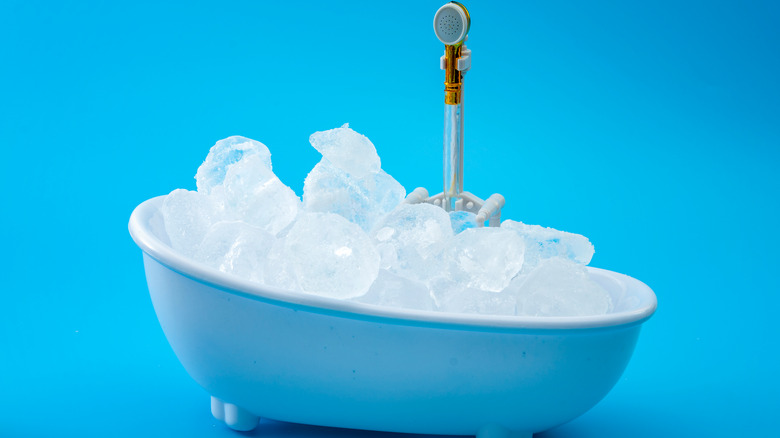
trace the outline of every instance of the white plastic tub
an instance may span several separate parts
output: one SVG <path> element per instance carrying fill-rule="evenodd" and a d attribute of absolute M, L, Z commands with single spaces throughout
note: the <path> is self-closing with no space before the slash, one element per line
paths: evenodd
<path fill-rule="evenodd" d="M 157 316 L 172 348 L 189 374 L 212 395 L 212 414 L 236 430 L 250 430 L 257 425 L 258 417 L 315 425 L 398 432 L 487 436 L 525 436 L 557 426 L 584 413 L 602 399 L 619 379 L 632 354 L 642 324 L 656 309 L 656 296 L 645 284 L 621 274 L 590 267 L 592 276 L 610 291 L 617 311 L 603 316 L 542 318 L 452 314 L 386 308 L 265 287 L 204 266 L 171 250 L 159 212 L 164 197 L 156 197 L 137 206 L 129 222 L 130 234 L 142 250 L 148 285 Z"/>

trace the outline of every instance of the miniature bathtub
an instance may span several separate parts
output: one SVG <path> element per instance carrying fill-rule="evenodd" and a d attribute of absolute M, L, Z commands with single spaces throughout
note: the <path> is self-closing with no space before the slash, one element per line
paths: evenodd
<path fill-rule="evenodd" d="M 590 267 L 591 276 L 611 292 L 617 311 L 603 316 L 541 318 L 454 314 L 387 308 L 275 289 L 233 277 L 179 255 L 170 248 L 159 211 L 164 197 L 156 197 L 137 206 L 130 219 L 129 231 L 142 252 L 149 290 L 158 319 L 174 352 L 192 378 L 211 394 L 212 415 L 238 431 L 256 428 L 259 417 L 305 424 L 382 431 L 433 434 L 476 435 L 480 438 L 501 437 L 527 437 L 574 419 L 598 403 L 619 379 L 632 354 L 643 322 L 655 312 L 656 298 L 650 288 L 629 276 Z"/>

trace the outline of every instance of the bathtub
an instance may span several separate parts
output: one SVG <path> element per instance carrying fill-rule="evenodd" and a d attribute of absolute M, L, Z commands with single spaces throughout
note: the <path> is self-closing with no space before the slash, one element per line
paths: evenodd
<path fill-rule="evenodd" d="M 475 435 L 480 438 L 528 437 L 576 418 L 598 403 L 618 381 L 634 350 L 642 323 L 654 313 L 657 299 L 651 289 L 636 279 L 606 270 L 589 268 L 593 278 L 610 291 L 616 311 L 602 316 L 541 318 L 455 314 L 388 308 L 282 290 L 243 280 L 200 264 L 171 250 L 159 212 L 164 196 L 145 201 L 131 213 L 129 232 L 142 251 L 149 291 L 160 324 L 174 352 L 190 376 L 211 395 L 211 413 L 236 431 L 256 428 L 260 417 L 295 423 L 379 431 L 432 434 Z"/>

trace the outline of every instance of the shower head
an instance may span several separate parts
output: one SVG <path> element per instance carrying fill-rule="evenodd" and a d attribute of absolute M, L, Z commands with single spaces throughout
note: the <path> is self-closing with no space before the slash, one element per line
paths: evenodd
<path fill-rule="evenodd" d="M 433 23 L 436 36 L 443 43 L 449 46 L 458 45 L 464 41 L 469 30 L 470 24 L 470 19 L 468 11 L 462 4 L 453 1 L 444 5 L 436 12 Z"/>
<path fill-rule="evenodd" d="M 434 17 L 434 30 L 437 37 L 445 46 L 445 54 L 441 59 L 441 67 L 445 72 L 445 103 L 451 105 L 457 105 L 461 103 L 461 92 L 463 75 L 470 67 L 470 52 L 465 45 L 470 26 L 470 18 L 469 13 L 465 6 L 455 1 L 451 1 L 439 8 Z"/>

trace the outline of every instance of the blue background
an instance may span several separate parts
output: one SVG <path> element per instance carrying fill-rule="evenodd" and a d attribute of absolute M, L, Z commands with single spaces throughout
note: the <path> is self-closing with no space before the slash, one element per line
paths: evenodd
<path fill-rule="evenodd" d="M 0 143 L 2 147 L 2 313 L 0 321 L 0 436 L 238 436 L 210 418 L 207 394 L 188 377 L 170 349 L 157 322 L 146 288 L 140 252 L 126 232 L 130 211 L 142 201 L 180 187 L 194 189 L 194 172 L 216 140 L 240 133 L 270 146 L 277 174 L 300 194 L 304 177 L 319 158 L 307 136 L 348 122 L 375 143 L 386 169 L 410 190 L 419 185 L 436 191 L 441 183 L 442 80 L 437 61 L 444 48 L 432 34 L 432 15 L 444 1 L 344 2 L 100 2 L 1 1 L 0 7 Z M 613 391 L 589 413 L 541 437 L 764 436 L 777 434 L 779 400 L 777 231 L 780 196 L 780 4 L 776 2 L 670 1 L 647 2 L 573 1 L 471 2 L 473 67 L 466 78 L 466 189 L 484 197 L 498 190 L 509 200 L 504 217 L 585 234 L 598 250 L 592 265 L 631 275 L 647 283 L 659 296 L 658 312 L 645 326 L 631 364 Z M 383 434 L 264 422 L 254 434 L 271 437 L 388 436 Z"/>

